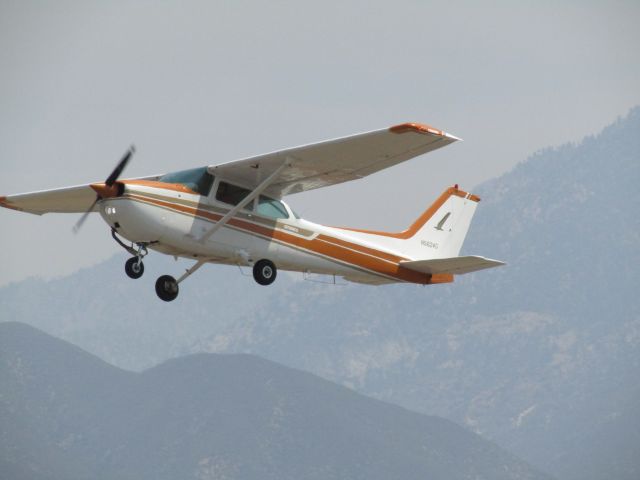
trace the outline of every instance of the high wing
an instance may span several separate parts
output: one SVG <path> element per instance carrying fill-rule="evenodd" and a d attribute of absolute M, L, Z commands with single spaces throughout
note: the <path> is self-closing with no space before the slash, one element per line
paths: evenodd
<path fill-rule="evenodd" d="M 39 191 L 6 196 L 0 198 L 0 206 L 7 208 L 34 214 L 41 215 L 47 213 L 85 213 L 96 199 L 96 191 L 91 188 L 91 184 L 82 185 Z M 159 176 L 153 176 L 135 179 L 138 180 L 150 180 L 159 178 Z M 93 183 L 103 183 L 99 181 Z"/>
<path fill-rule="evenodd" d="M 406 123 L 393 127 L 283 150 L 209 167 L 209 172 L 250 188 L 254 188 L 286 162 L 291 165 L 282 171 L 266 190 L 268 194 L 277 198 L 296 193 L 358 179 L 457 141 L 459 138 L 429 126 L 415 123 Z"/>
<path fill-rule="evenodd" d="M 439 274 L 443 273 L 458 274 L 463 274 L 494 267 L 505 265 L 505 263 L 497 260 L 489 259 L 479 256 L 464 256 L 458 257 L 411 261 L 401 261 L 399 266 L 412 270 L 429 274 Z"/>
<path fill-rule="evenodd" d="M 412 123 L 406 123 L 393 127 L 279 151 L 209 167 L 211 173 L 254 189 L 271 175 L 279 171 L 265 188 L 265 192 L 276 198 L 291 194 L 362 178 L 368 175 L 457 141 L 457 137 L 427 125 Z M 69 213 L 81 213 L 86 211 L 95 199 L 96 193 L 89 184 L 0 197 L 0 206 L 39 215 L 50 212 Z M 157 180 L 159 175 L 134 179 L 139 180 Z M 281 168 L 286 161 L 287 168 Z"/>

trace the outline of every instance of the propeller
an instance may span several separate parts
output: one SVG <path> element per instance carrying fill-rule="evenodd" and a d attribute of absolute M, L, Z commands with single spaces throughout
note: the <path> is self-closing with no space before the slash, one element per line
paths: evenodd
<path fill-rule="evenodd" d="M 109 188 L 113 186 L 127 165 L 131 157 L 135 151 L 135 147 L 132 145 L 124 155 L 115 168 L 107 178 L 104 183 L 105 187 Z M 97 193 L 96 198 L 86 212 L 82 215 L 73 228 L 73 232 L 77 234 L 89 215 L 93 210 L 98 201 L 102 200 L 103 198 L 100 193 Z M 103 189 L 99 190 L 95 188 L 93 189 L 99 192 L 105 190 Z"/>

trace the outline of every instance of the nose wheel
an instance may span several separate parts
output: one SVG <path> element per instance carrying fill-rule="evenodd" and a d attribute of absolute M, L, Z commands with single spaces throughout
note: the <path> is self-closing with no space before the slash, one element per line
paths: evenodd
<path fill-rule="evenodd" d="M 143 275 L 144 271 L 144 265 L 141 258 L 135 257 L 131 257 L 133 258 L 128 259 L 125 265 L 125 271 L 128 276 L 133 279 L 138 279 Z"/>
<path fill-rule="evenodd" d="M 143 275 L 144 271 L 144 265 L 142 260 L 148 253 L 148 251 L 145 244 L 139 243 L 135 250 L 131 247 L 127 247 L 130 252 L 134 254 L 133 258 L 128 259 L 125 265 L 125 272 L 127 276 L 133 279 L 138 279 Z"/>

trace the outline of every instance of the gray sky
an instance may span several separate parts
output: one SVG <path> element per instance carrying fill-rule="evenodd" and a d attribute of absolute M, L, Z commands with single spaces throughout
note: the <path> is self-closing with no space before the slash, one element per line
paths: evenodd
<path fill-rule="evenodd" d="M 137 176 L 223 162 L 263 152 L 411 121 L 428 123 L 461 137 L 466 141 L 359 181 L 286 198 L 307 219 L 323 223 L 395 230 L 405 228 L 446 186 L 456 183 L 467 189 L 503 172 L 539 148 L 577 140 L 600 129 L 640 102 L 640 2 L 571 2 L 387 2 L 241 2 L 0 1 L 0 195 L 104 180 L 131 142 L 139 149 L 124 176 Z M 32 276 L 49 277 L 68 273 L 107 258 L 119 249 L 96 213 L 77 237 L 70 232 L 77 215 L 34 216 L 0 209 L 0 285 Z"/>

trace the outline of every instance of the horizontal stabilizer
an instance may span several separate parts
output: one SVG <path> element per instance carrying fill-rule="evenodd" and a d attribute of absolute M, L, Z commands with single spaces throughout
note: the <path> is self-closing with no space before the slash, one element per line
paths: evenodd
<path fill-rule="evenodd" d="M 428 274 L 439 274 L 443 273 L 456 274 L 463 274 L 494 267 L 505 265 L 505 263 L 497 260 L 489 259 L 479 256 L 462 256 L 458 257 L 436 259 L 412 261 L 403 261 L 399 263 L 401 267 Z"/>

